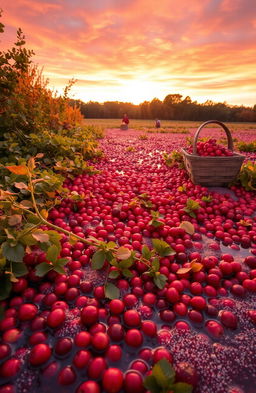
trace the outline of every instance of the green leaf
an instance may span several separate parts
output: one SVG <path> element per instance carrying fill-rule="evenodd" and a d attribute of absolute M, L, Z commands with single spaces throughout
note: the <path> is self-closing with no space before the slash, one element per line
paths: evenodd
<path fill-rule="evenodd" d="M 51 265 L 45 262 L 41 262 L 43 263 L 38 264 L 35 269 L 36 273 L 37 276 L 42 277 L 47 274 L 47 273 L 53 269 L 53 265 Z"/>
<path fill-rule="evenodd" d="M 155 284 L 159 289 L 163 289 L 165 286 L 167 279 L 167 277 L 163 274 L 158 274 L 160 275 L 155 275 L 153 279 L 153 280 Z"/>
<path fill-rule="evenodd" d="M 0 300 L 4 300 L 4 299 L 8 298 L 12 288 L 12 285 L 10 280 L 10 276 L 5 274 L 5 275 L 0 276 Z"/>
<path fill-rule="evenodd" d="M 128 278 L 132 278 L 133 277 L 133 273 L 128 269 L 123 269 L 122 272 L 123 276 L 124 276 Z"/>
<path fill-rule="evenodd" d="M 17 262 L 12 262 L 11 264 L 13 273 L 16 277 L 20 277 L 26 275 L 28 272 L 27 266 L 23 263 Z"/>
<path fill-rule="evenodd" d="M 107 249 L 110 250 L 114 250 L 116 247 L 116 243 L 112 241 L 111 241 L 107 243 Z"/>
<path fill-rule="evenodd" d="M 59 249 L 54 243 L 53 245 L 51 245 L 48 249 L 47 253 L 46 254 L 46 259 L 52 262 L 56 262 L 59 255 L 60 250 Z"/>
<path fill-rule="evenodd" d="M 152 239 L 152 242 L 153 246 L 159 255 L 162 257 L 173 255 L 177 254 L 176 253 L 169 245 L 169 244 L 162 240 L 158 239 Z"/>
<path fill-rule="evenodd" d="M 106 257 L 105 251 L 103 250 L 99 250 L 95 252 L 92 258 L 92 269 L 94 270 L 98 270 L 102 268 L 104 264 Z"/>
<path fill-rule="evenodd" d="M 105 253 L 105 259 L 109 262 L 110 262 L 115 258 L 114 255 L 113 251 L 111 250 L 107 250 L 109 251 L 104 251 Z"/>
<path fill-rule="evenodd" d="M 67 258 L 61 258 L 57 259 L 57 261 L 53 264 L 56 265 L 65 266 L 69 261 Z"/>
<path fill-rule="evenodd" d="M 161 393 L 161 388 L 158 384 L 156 378 L 152 375 L 148 375 L 144 380 L 144 387 L 152 393 Z"/>
<path fill-rule="evenodd" d="M 145 244 L 142 248 L 142 255 L 145 259 L 150 260 L 151 256 L 151 252 L 148 246 L 146 245 Z"/>
<path fill-rule="evenodd" d="M 108 277 L 111 279 L 117 279 L 115 278 L 119 277 L 120 274 L 119 271 L 115 270 L 113 270 L 109 273 Z"/>
<path fill-rule="evenodd" d="M 53 270 L 60 274 L 65 274 L 66 272 L 64 268 L 60 265 L 54 265 Z"/>
<path fill-rule="evenodd" d="M 114 266 L 118 268 L 119 268 L 119 264 L 116 259 L 117 258 L 114 258 L 108 262 L 110 262 L 110 265 Z"/>
<path fill-rule="evenodd" d="M 158 258 L 154 258 L 152 262 L 152 268 L 154 272 L 158 272 L 160 267 L 160 263 Z"/>
<path fill-rule="evenodd" d="M 120 294 L 120 290 L 115 285 L 111 283 L 107 283 L 105 286 L 105 294 L 106 298 L 113 299 L 119 298 Z"/>
<path fill-rule="evenodd" d="M 193 389 L 193 386 L 189 384 L 181 382 L 177 382 L 169 387 L 169 389 L 175 393 L 192 393 Z"/>
<path fill-rule="evenodd" d="M 160 221 L 155 218 L 151 219 L 153 220 L 150 220 L 148 224 L 157 228 L 164 225 L 164 222 Z"/>
<path fill-rule="evenodd" d="M 168 361 L 168 360 L 164 358 L 160 360 L 154 365 L 154 366 L 152 370 L 152 374 L 155 378 L 157 381 L 158 385 L 165 389 L 169 387 L 169 385 L 173 383 L 175 378 L 175 373 L 174 369 Z"/>
<path fill-rule="evenodd" d="M 134 263 L 133 259 L 129 258 L 130 259 L 120 261 L 119 263 L 119 267 L 122 269 L 126 269 L 131 267 Z"/>
<path fill-rule="evenodd" d="M 4 257 L 10 261 L 15 262 L 21 262 L 23 261 L 24 253 L 25 255 L 24 246 L 20 243 L 18 243 L 14 246 L 10 246 L 12 245 L 8 242 L 4 242 L 2 245 L 2 253 Z"/>

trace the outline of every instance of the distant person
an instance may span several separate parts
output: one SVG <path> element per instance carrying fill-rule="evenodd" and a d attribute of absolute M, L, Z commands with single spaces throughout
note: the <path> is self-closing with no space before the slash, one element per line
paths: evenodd
<path fill-rule="evenodd" d="M 122 121 L 122 125 L 121 123 L 120 129 L 125 130 L 127 130 L 128 129 L 129 119 L 126 113 L 123 115 Z"/>
<path fill-rule="evenodd" d="M 124 123 L 128 125 L 129 123 L 129 119 L 126 113 L 123 115 L 122 123 Z"/>
<path fill-rule="evenodd" d="M 156 119 L 155 123 L 155 127 L 158 128 L 162 127 L 161 126 L 161 123 L 159 119 Z"/>

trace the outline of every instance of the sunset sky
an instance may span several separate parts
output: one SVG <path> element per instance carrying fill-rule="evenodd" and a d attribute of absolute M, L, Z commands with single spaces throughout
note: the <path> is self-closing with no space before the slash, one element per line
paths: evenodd
<path fill-rule="evenodd" d="M 88 101 L 125 101 L 137 103 L 157 97 L 162 100 L 167 94 L 180 93 L 184 98 L 188 95 L 199 102 L 204 102 L 208 99 L 218 102 L 252 106 L 256 103 L 256 0 L 0 0 L 3 11 L 2 21 L 5 25 L 5 33 L 0 36 L 0 45 L 6 49 L 14 43 L 16 28 L 21 27 L 26 36 L 27 46 L 35 51 L 34 62 L 44 67 L 44 74 L 49 80 L 49 86 L 61 92 L 69 79 L 74 78 L 78 80 L 72 90 L 72 97 Z"/>

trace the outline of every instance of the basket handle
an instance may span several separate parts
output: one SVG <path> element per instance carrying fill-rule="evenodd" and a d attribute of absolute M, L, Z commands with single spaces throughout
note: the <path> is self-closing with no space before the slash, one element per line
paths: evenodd
<path fill-rule="evenodd" d="M 232 136 L 229 129 L 228 128 L 225 124 L 217 120 L 210 120 L 205 122 L 198 128 L 194 137 L 193 144 L 193 154 L 197 154 L 197 143 L 199 136 L 200 131 L 208 124 L 215 123 L 221 126 L 224 130 L 226 134 L 228 142 L 228 149 L 232 151 L 233 151 L 233 143 Z"/>

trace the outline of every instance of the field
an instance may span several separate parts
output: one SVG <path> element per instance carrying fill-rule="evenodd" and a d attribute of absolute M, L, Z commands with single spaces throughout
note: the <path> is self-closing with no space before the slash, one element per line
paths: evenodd
<path fill-rule="evenodd" d="M 172 131 L 187 130 L 193 130 L 199 127 L 203 122 L 201 121 L 196 122 L 190 121 L 183 121 L 161 120 L 161 129 L 172 132 Z M 85 119 L 84 122 L 87 125 L 93 125 L 101 127 L 105 129 L 112 128 L 119 128 L 121 123 L 121 119 Z M 155 129 L 155 120 L 130 119 L 129 128 L 136 130 L 140 130 Z M 241 131 L 243 132 L 248 131 L 254 133 L 254 137 L 256 137 L 256 123 L 227 123 L 226 124 L 231 131 Z M 218 128 L 218 125 L 212 125 L 211 128 Z"/>
<path fill-rule="evenodd" d="M 75 198 L 65 198 L 49 211 L 48 221 L 42 227 L 49 239 L 51 225 L 62 233 L 60 243 L 60 256 L 56 254 L 56 243 L 45 254 L 45 237 L 34 228 L 42 247 L 33 246 L 23 258 L 29 273 L 12 283 L 12 295 L 4 303 L 4 317 L 0 324 L 3 335 L 0 350 L 1 393 L 51 393 L 56 390 L 65 393 L 144 393 L 148 392 L 207 393 L 255 393 L 256 367 L 256 206 L 255 191 L 246 191 L 239 183 L 230 187 L 203 187 L 193 184 L 176 156 L 172 158 L 172 152 L 186 146 L 188 136 L 192 136 L 199 123 L 163 123 L 163 128 L 174 132 L 147 132 L 152 124 L 148 121 L 131 121 L 131 129 L 122 132 L 118 127 L 119 120 L 85 121 L 104 128 L 105 137 L 99 141 L 104 156 L 92 162 L 96 171 L 65 178 L 64 185 Z M 249 143 L 255 142 L 256 130 L 252 124 L 231 124 L 233 140 Z M 223 132 L 211 126 L 202 135 L 223 140 Z M 255 151 L 243 152 L 251 160 L 255 160 Z M 63 262 L 64 270 L 54 269 L 58 260 Z M 42 268 L 46 272 L 46 276 L 35 274 Z M 16 187 L 24 187 L 24 183 L 16 183 Z M 176 132 L 185 128 L 188 132 Z M 17 172 L 17 167 L 8 167 Z M 150 369 L 154 373 L 148 378 Z"/>

